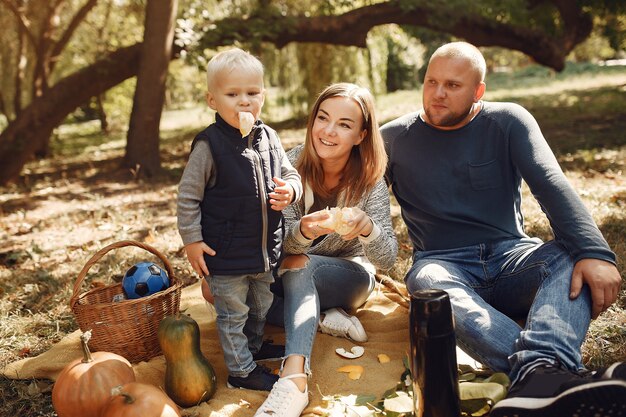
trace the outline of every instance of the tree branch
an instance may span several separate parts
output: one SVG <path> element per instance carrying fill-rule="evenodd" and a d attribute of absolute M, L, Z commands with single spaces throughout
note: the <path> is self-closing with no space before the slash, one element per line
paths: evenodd
<path fill-rule="evenodd" d="M 392 1 L 361 7 L 340 15 L 308 16 L 298 16 L 286 17 L 281 15 L 257 14 L 247 19 L 227 18 L 216 23 L 216 29 L 207 33 L 205 37 L 205 46 L 214 46 L 228 44 L 241 39 L 258 39 L 273 43 L 280 48 L 291 42 L 317 42 L 349 46 L 366 47 L 367 32 L 376 26 L 393 23 L 403 25 L 419 26 L 436 31 L 448 33 L 466 40 L 478 46 L 500 46 L 520 51 L 532 57 L 539 63 L 558 70 L 563 69 L 566 56 L 576 44 L 586 37 L 580 25 L 589 18 L 574 4 L 569 4 L 569 0 L 552 0 L 553 4 L 557 5 L 567 21 L 564 25 L 565 33 L 559 37 L 546 33 L 527 25 L 504 23 L 476 14 L 459 15 L 456 10 L 448 10 L 427 5 L 415 5 L 409 10 L 401 6 L 400 2 Z"/>
<path fill-rule="evenodd" d="M 563 19 L 564 31 L 561 41 L 570 52 L 576 45 L 589 37 L 593 28 L 593 20 L 591 16 L 583 11 L 576 1 L 566 0 L 548 0 L 548 2 L 555 6 Z"/>
<path fill-rule="evenodd" d="M 12 13 L 16 17 L 19 28 L 20 27 L 23 29 L 29 40 L 34 48 L 37 48 L 37 42 L 34 36 L 30 30 L 30 24 L 23 13 L 19 9 L 19 8 L 9 0 L 0 0 Z"/>
<path fill-rule="evenodd" d="M 99 0 L 88 0 L 74 16 L 59 40 L 55 43 L 50 55 L 51 60 L 50 73 L 54 68 L 58 57 L 69 42 L 75 31 L 85 18 L 90 11 L 94 8 L 98 1 Z"/>

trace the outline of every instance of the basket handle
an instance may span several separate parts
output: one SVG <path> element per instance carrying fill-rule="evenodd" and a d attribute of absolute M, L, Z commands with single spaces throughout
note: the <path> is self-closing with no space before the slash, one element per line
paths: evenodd
<path fill-rule="evenodd" d="M 160 253 L 157 249 L 147 244 L 133 240 L 123 240 L 111 244 L 101 249 L 90 258 L 79 273 L 77 279 L 74 284 L 72 297 L 70 299 L 70 306 L 73 308 L 79 297 L 83 282 L 90 268 L 106 254 L 113 249 L 131 246 L 135 246 L 143 249 L 157 256 L 163 263 L 169 278 L 172 279 L 174 276 L 172 266 L 164 255 Z"/>

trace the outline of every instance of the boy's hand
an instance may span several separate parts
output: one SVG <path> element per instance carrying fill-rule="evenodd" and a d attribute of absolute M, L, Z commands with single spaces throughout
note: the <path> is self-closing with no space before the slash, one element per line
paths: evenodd
<path fill-rule="evenodd" d="M 203 254 L 205 253 L 211 256 L 213 256 L 217 253 L 205 243 L 202 241 L 190 243 L 184 247 L 186 255 L 194 271 L 203 277 L 209 274 L 209 271 L 205 262 Z"/>
<path fill-rule="evenodd" d="M 289 205 L 292 201 L 294 197 L 294 191 L 292 186 L 282 179 L 277 177 L 273 177 L 273 180 L 276 185 L 273 192 L 269 193 L 271 208 L 276 211 L 281 211 Z"/>

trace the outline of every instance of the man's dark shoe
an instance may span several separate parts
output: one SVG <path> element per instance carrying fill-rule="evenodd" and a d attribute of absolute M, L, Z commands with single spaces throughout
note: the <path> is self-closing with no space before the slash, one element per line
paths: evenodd
<path fill-rule="evenodd" d="M 615 379 L 626 380 L 626 363 L 622 362 L 617 362 L 604 369 L 594 372 L 594 378 L 607 379 Z"/>
<path fill-rule="evenodd" d="M 507 398 L 495 404 L 490 413 L 490 417 L 603 417 L 626 416 L 626 380 L 620 378 L 621 373 L 626 373 L 626 364 L 617 364 L 602 371 L 584 374 L 579 374 L 567 370 L 558 365 L 542 363 L 531 370 L 518 381 L 510 390 Z"/>
<path fill-rule="evenodd" d="M 262 345 L 258 352 L 257 352 L 252 355 L 254 361 L 279 360 L 283 359 L 285 355 L 285 346 L 273 344 L 271 340 L 264 340 Z"/>
<path fill-rule="evenodd" d="M 228 376 L 227 385 L 230 388 L 241 388 L 264 391 L 271 391 L 274 384 L 279 378 L 278 376 L 271 373 L 268 369 L 263 366 L 257 365 L 249 375 L 245 377 Z"/>

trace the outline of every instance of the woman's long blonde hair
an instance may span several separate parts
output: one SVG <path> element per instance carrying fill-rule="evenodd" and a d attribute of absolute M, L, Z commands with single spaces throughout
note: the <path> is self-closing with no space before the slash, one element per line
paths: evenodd
<path fill-rule="evenodd" d="M 387 162 L 387 157 L 375 114 L 373 97 L 368 89 L 349 83 L 337 83 L 329 86 L 322 91 L 314 104 L 308 120 L 304 149 L 296 163 L 296 167 L 302 178 L 303 184 L 308 183 L 315 194 L 327 199 L 333 195 L 343 192 L 344 196 L 343 205 L 348 206 L 353 206 L 366 194 L 373 189 L 374 185 L 381 179 L 384 174 Z M 353 147 L 339 184 L 335 189 L 327 189 L 324 185 L 324 173 L 319 157 L 314 149 L 312 137 L 312 129 L 320 106 L 325 100 L 335 97 L 345 97 L 354 100 L 359 106 L 362 112 L 363 120 L 362 128 L 367 130 L 366 136 L 360 144 Z"/>

